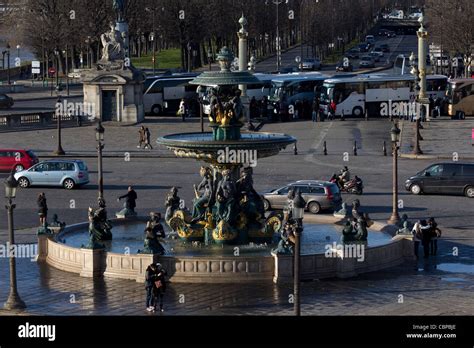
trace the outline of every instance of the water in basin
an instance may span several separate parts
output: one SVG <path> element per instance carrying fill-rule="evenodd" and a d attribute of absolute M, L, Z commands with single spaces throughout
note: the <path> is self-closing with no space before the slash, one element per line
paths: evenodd
<path fill-rule="evenodd" d="M 313 224 L 305 224 L 302 236 L 302 254 L 317 254 L 324 253 L 326 245 L 335 243 L 340 243 L 342 234 L 342 227 L 335 225 Z M 121 225 L 113 227 L 113 241 L 105 243 L 107 251 L 117 253 L 124 253 L 128 252 L 132 254 L 137 253 L 139 249 L 143 249 L 145 224 L 141 223 L 131 223 L 126 225 Z M 167 231 L 167 238 L 162 243 L 168 255 L 183 256 L 205 256 L 234 255 L 235 251 L 235 246 L 210 245 L 209 246 L 186 243 L 181 240 L 169 238 L 174 234 Z M 262 245 L 250 244 L 237 247 L 241 256 L 269 256 L 270 252 L 277 245 Z M 88 233 L 85 229 L 83 232 L 75 232 L 62 235 L 59 241 L 71 247 L 78 248 L 88 244 Z M 369 231 L 368 240 L 368 247 L 374 247 L 387 244 L 391 242 L 391 236 L 385 233 L 373 231 Z"/>

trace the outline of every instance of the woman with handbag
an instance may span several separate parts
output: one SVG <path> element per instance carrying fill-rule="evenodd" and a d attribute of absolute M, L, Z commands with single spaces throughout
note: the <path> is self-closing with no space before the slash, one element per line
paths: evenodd
<path fill-rule="evenodd" d="M 154 299 L 154 311 L 156 311 L 158 302 L 159 300 L 159 308 L 160 312 L 164 312 L 163 305 L 163 300 L 166 289 L 166 277 L 167 273 L 159 262 L 156 265 L 156 271 L 154 279 L 153 289 Z"/>

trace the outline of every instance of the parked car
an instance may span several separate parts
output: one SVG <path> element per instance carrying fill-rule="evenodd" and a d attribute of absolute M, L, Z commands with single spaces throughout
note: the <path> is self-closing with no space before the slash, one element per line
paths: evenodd
<path fill-rule="evenodd" d="M 303 181 L 298 181 L 263 194 L 264 206 L 266 211 L 276 209 L 282 209 L 286 208 L 287 202 L 287 196 L 290 189 L 296 190 L 300 191 L 307 204 L 305 209 L 314 214 L 317 214 L 324 210 L 337 209 L 342 202 L 341 194 L 337 185 L 329 182 L 310 180 Z"/>
<path fill-rule="evenodd" d="M 379 54 L 376 52 L 373 51 L 369 53 L 369 56 L 373 58 L 374 62 L 380 62 L 380 58 L 381 58 Z"/>
<path fill-rule="evenodd" d="M 416 195 L 423 194 L 441 194 L 464 195 L 470 198 L 474 198 L 474 164 L 470 163 L 452 163 L 444 163 L 434 164 L 406 180 L 405 186 L 406 190 Z"/>
<path fill-rule="evenodd" d="M 351 59 L 359 59 L 360 55 L 360 49 L 358 48 L 353 48 L 349 50 L 345 53 L 345 56 Z"/>
<path fill-rule="evenodd" d="M 50 160 L 41 162 L 27 170 L 15 173 L 15 178 L 18 182 L 21 188 L 26 188 L 32 186 L 56 186 L 71 190 L 75 188 L 89 183 L 89 175 L 87 166 L 82 160 Z"/>
<path fill-rule="evenodd" d="M 5 94 L 0 94 L 0 108 L 10 109 L 14 104 L 14 99 Z"/>
<path fill-rule="evenodd" d="M 374 46 L 375 44 L 375 37 L 372 35 L 367 35 L 366 37 L 366 41 L 370 46 Z"/>
<path fill-rule="evenodd" d="M 398 35 L 393 31 L 388 31 L 386 35 L 386 36 L 390 38 L 394 38 Z"/>
<path fill-rule="evenodd" d="M 374 59 L 370 56 L 364 56 L 360 59 L 359 66 L 361 68 L 375 68 L 375 63 Z"/>
<path fill-rule="evenodd" d="M 387 53 L 390 52 L 390 49 L 388 44 L 381 44 L 380 47 L 381 48 L 383 52 Z"/>
<path fill-rule="evenodd" d="M 22 171 L 28 169 L 39 162 L 37 157 L 33 151 L 29 150 L 7 149 L 0 149 L 0 171 L 5 172 L 10 172 L 13 170 L 17 172 Z"/>
<path fill-rule="evenodd" d="M 304 59 L 302 63 L 302 70 L 310 70 L 312 71 L 317 70 L 321 70 L 321 61 L 317 58 L 313 58 L 309 59 Z"/>

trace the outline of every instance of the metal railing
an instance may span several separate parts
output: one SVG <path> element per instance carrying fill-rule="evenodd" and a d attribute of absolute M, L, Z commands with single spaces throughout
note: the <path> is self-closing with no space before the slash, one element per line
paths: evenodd
<path fill-rule="evenodd" d="M 57 124 L 57 114 L 53 111 L 48 112 L 44 112 L 30 113 L 20 114 L 0 115 L 0 130 L 8 130 L 17 128 L 21 129 L 26 128 L 40 128 L 51 127 Z M 65 125 L 70 125 L 78 123 L 77 116 L 72 115 L 68 114 L 63 114 L 65 115 L 61 115 L 61 121 L 65 123 Z M 87 117 L 82 117 L 82 121 L 81 124 L 89 124 L 90 122 Z"/>

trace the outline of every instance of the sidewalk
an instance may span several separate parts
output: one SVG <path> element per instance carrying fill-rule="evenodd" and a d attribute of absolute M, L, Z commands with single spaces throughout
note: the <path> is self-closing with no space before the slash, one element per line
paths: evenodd
<path fill-rule="evenodd" d="M 400 155 L 402 158 L 415 159 L 436 159 L 453 160 L 457 156 L 459 160 L 474 160 L 474 149 L 471 136 L 474 125 L 474 119 L 458 120 L 451 120 L 449 117 L 433 118 L 428 122 L 423 122 L 424 129 L 419 130 L 424 140 L 420 142 L 420 147 L 423 152 L 423 155 L 414 155 L 413 152 L 415 141 L 415 124 L 408 121 L 401 121 L 400 126 L 402 132 L 400 146 Z"/>

